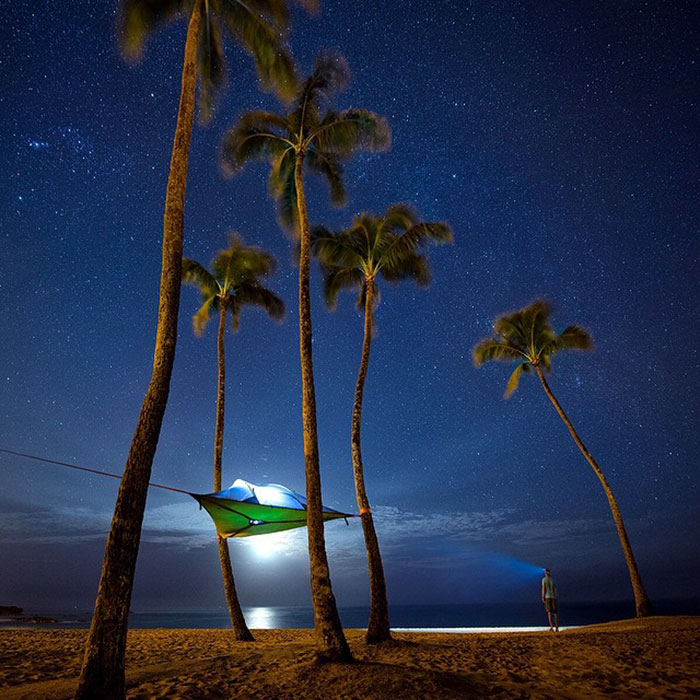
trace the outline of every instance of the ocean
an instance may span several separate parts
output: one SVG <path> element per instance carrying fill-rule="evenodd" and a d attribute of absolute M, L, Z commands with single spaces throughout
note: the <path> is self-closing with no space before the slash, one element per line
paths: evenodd
<path fill-rule="evenodd" d="M 546 624 L 546 615 L 540 601 L 528 603 L 427 605 L 395 605 L 390 608 L 391 627 L 395 629 L 429 629 L 469 631 L 540 628 Z M 132 612 L 129 623 L 131 628 L 226 628 L 231 625 L 226 609 L 206 611 L 150 612 Z M 593 624 L 634 617 L 634 608 L 631 600 L 612 602 L 559 602 L 560 626 L 567 627 Z M 310 607 L 276 606 L 264 607 L 243 607 L 248 626 L 255 629 L 294 628 L 313 628 L 313 615 Z M 56 624 L 30 623 L 25 624 L 5 618 L 4 625 L 61 628 L 88 628 L 90 623 L 91 612 L 62 612 L 26 609 L 24 616 L 41 615 L 58 619 Z M 700 600 L 655 601 L 656 612 L 661 615 L 700 615 Z M 339 608 L 343 626 L 349 628 L 362 628 L 367 626 L 368 606 Z"/>

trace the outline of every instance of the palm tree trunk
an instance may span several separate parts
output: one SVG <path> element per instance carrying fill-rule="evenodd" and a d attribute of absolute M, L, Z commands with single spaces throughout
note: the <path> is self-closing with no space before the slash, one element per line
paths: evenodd
<path fill-rule="evenodd" d="M 254 637 L 248 628 L 240 605 L 235 585 L 227 539 L 217 535 L 220 562 L 224 585 L 224 590 L 226 598 L 235 639 L 239 641 L 254 641 Z"/>
<path fill-rule="evenodd" d="M 222 461 L 225 403 L 225 348 L 224 344 L 226 313 L 226 306 L 223 299 L 219 297 L 219 319 L 217 339 L 217 358 L 218 372 L 216 416 L 214 443 L 214 456 L 213 487 L 215 492 L 221 491 L 222 485 Z"/>
<path fill-rule="evenodd" d="M 373 330 L 374 279 L 366 279 L 365 312 L 364 334 L 361 361 L 357 379 L 353 405 L 351 439 L 353 472 L 358 505 L 367 552 L 370 590 L 370 612 L 366 639 L 368 643 L 379 643 L 391 639 L 386 586 L 380 550 L 364 482 L 361 449 L 361 424 L 364 387 L 368 369 Z"/>
<path fill-rule="evenodd" d="M 219 321 L 217 341 L 218 374 L 215 438 L 214 461 L 214 491 L 219 492 L 222 487 L 222 457 L 224 426 L 225 398 L 225 354 L 224 341 L 226 317 L 226 307 L 224 300 L 219 298 Z M 217 541 L 225 595 L 235 638 L 239 641 L 254 641 L 253 636 L 246 624 L 237 594 L 227 540 L 217 534 Z"/>
<path fill-rule="evenodd" d="M 295 182 L 300 229 L 299 292 L 300 359 L 302 376 L 302 412 L 306 484 L 308 545 L 310 565 L 310 580 L 317 641 L 320 659 L 334 661 L 351 661 L 352 656 L 343 631 L 332 588 L 325 544 L 317 429 L 315 391 L 313 373 L 311 311 L 310 302 L 310 236 L 303 181 L 303 164 L 304 154 L 301 150 L 296 157 L 295 170 Z"/>
<path fill-rule="evenodd" d="M 197 38 L 201 19 L 201 0 L 193 5 L 187 33 L 181 83 L 181 93 L 166 193 L 159 308 L 152 376 L 139 416 L 121 482 L 106 547 L 92 622 L 86 645 L 76 700 L 120 700 L 125 697 L 124 659 L 130 602 L 150 473 L 169 393 L 170 380 L 176 347 L 183 245 L 184 208 L 190 139 L 193 124 L 195 100 Z"/>
<path fill-rule="evenodd" d="M 613 493 L 602 471 L 580 438 L 549 386 L 540 367 L 536 365 L 535 369 L 543 387 L 552 404 L 567 427 L 575 442 L 600 481 L 606 494 L 627 564 L 635 600 L 636 617 L 645 617 L 654 614 L 652 605 L 644 587 L 629 540 L 620 511 Z"/>

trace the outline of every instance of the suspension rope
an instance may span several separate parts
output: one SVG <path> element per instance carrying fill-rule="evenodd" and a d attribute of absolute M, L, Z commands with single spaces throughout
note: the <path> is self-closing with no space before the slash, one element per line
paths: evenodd
<path fill-rule="evenodd" d="M 37 456 L 14 451 L 8 449 L 0 448 L 0 452 L 41 462 L 65 467 L 109 477 L 115 478 L 121 480 L 122 476 L 117 474 L 89 468 L 73 464 L 45 458 Z M 159 484 L 149 481 L 148 486 L 165 490 L 181 493 L 192 496 L 191 492 L 176 488 Z"/>

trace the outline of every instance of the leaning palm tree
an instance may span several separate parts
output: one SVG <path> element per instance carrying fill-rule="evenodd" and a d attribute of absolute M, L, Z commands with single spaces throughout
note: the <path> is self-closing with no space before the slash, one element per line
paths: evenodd
<path fill-rule="evenodd" d="M 126 57 L 135 59 L 140 56 L 146 36 L 158 26 L 179 15 L 188 22 L 181 79 L 181 90 L 166 192 L 159 305 L 152 375 L 131 443 L 108 537 L 92 622 L 87 641 L 76 699 L 85 700 L 98 697 L 107 700 L 124 698 L 124 657 L 129 608 L 149 478 L 168 396 L 176 343 L 183 245 L 184 207 L 190 140 L 194 117 L 196 82 L 200 85 L 200 116 L 206 122 L 224 78 L 224 59 L 222 41 L 224 29 L 252 55 L 263 87 L 277 89 L 284 97 L 294 85 L 293 65 L 281 39 L 287 24 L 287 0 L 249 0 L 245 3 L 216 0 L 124 0 L 122 11 L 122 41 Z"/>
<path fill-rule="evenodd" d="M 341 625 L 332 589 L 324 539 L 312 353 L 312 334 L 309 281 L 310 273 L 310 235 L 303 176 L 307 169 L 325 177 L 329 182 L 332 202 L 338 205 L 344 203 L 343 161 L 360 150 L 378 150 L 388 148 L 390 135 L 387 123 L 372 112 L 359 109 L 333 110 L 327 106 L 327 99 L 346 85 L 350 76 L 346 61 L 341 55 L 326 53 L 318 58 L 313 72 L 300 87 L 291 111 L 283 116 L 274 113 L 257 111 L 244 114 L 236 126 L 227 132 L 223 140 L 222 165 L 225 173 L 232 174 L 242 169 L 247 162 L 254 160 L 268 160 L 271 165 L 269 183 L 271 194 L 278 200 L 281 223 L 299 240 L 299 309 L 300 357 L 302 380 L 302 403 L 311 589 L 319 656 L 333 660 L 350 660 L 351 656 Z"/>
<path fill-rule="evenodd" d="M 235 332 L 238 328 L 240 313 L 245 306 L 254 305 L 261 307 L 273 318 L 282 318 L 284 311 L 284 305 L 281 299 L 263 285 L 259 278 L 274 273 L 275 261 L 272 255 L 256 247 L 245 245 L 239 236 L 232 234 L 230 247 L 219 252 L 212 262 L 210 271 L 192 259 L 183 259 L 183 281 L 198 286 L 202 296 L 202 304 L 193 318 L 195 335 L 201 336 L 210 318 L 211 310 L 217 311 L 219 316 L 217 342 L 218 364 L 218 377 L 214 450 L 214 492 L 222 489 L 222 458 L 224 427 L 225 390 L 225 368 L 224 337 L 227 313 L 231 315 L 232 327 Z M 238 599 L 227 540 L 219 535 L 217 539 L 226 600 L 235 637 L 241 641 L 253 641 L 253 636 L 247 626 Z"/>
<path fill-rule="evenodd" d="M 364 309 L 364 334 L 361 357 L 354 397 L 351 428 L 351 452 L 356 494 L 367 552 L 370 592 L 370 612 L 366 639 L 368 643 L 382 642 L 391 638 L 385 580 L 379 546 L 364 480 L 364 469 L 361 450 L 361 426 L 364 388 L 368 369 L 374 324 L 374 313 L 379 301 L 378 276 L 391 283 L 412 280 L 424 287 L 430 282 L 430 270 L 422 248 L 426 242 L 446 242 L 452 239 L 450 227 L 444 223 L 423 222 L 412 208 L 403 204 L 392 205 L 381 217 L 364 213 L 353 220 L 351 227 L 338 233 L 332 233 L 322 227 L 314 227 L 311 236 L 312 253 L 320 260 L 324 274 L 324 297 L 329 308 L 335 309 L 339 292 L 344 288 L 358 290 L 358 307 Z"/>
<path fill-rule="evenodd" d="M 578 447 L 600 481 L 606 494 L 627 564 L 634 596 L 637 618 L 653 614 L 652 606 L 642 582 L 619 508 L 611 488 L 602 471 L 582 441 L 550 388 L 544 374 L 550 370 L 552 356 L 563 350 L 573 349 L 590 350 L 594 344 L 588 331 L 577 325 L 569 325 L 560 334 L 556 334 L 549 323 L 551 309 L 547 301 L 537 300 L 518 311 L 498 317 L 493 326 L 494 335 L 479 342 L 473 349 L 473 359 L 477 367 L 488 361 L 519 362 L 506 385 L 505 398 L 510 397 L 517 388 L 522 374 L 535 371 L 547 396 L 565 424 Z"/>

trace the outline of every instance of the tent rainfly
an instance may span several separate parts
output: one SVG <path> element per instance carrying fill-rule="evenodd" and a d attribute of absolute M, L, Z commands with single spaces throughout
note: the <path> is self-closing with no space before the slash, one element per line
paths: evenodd
<path fill-rule="evenodd" d="M 269 484 L 258 486 L 242 479 L 236 479 L 230 488 L 208 494 L 190 494 L 209 514 L 214 522 L 218 534 L 225 538 L 234 537 L 244 537 L 272 533 L 306 526 L 306 498 L 280 484 Z M 352 515 L 334 510 L 323 506 L 323 521 L 353 517 Z"/>

